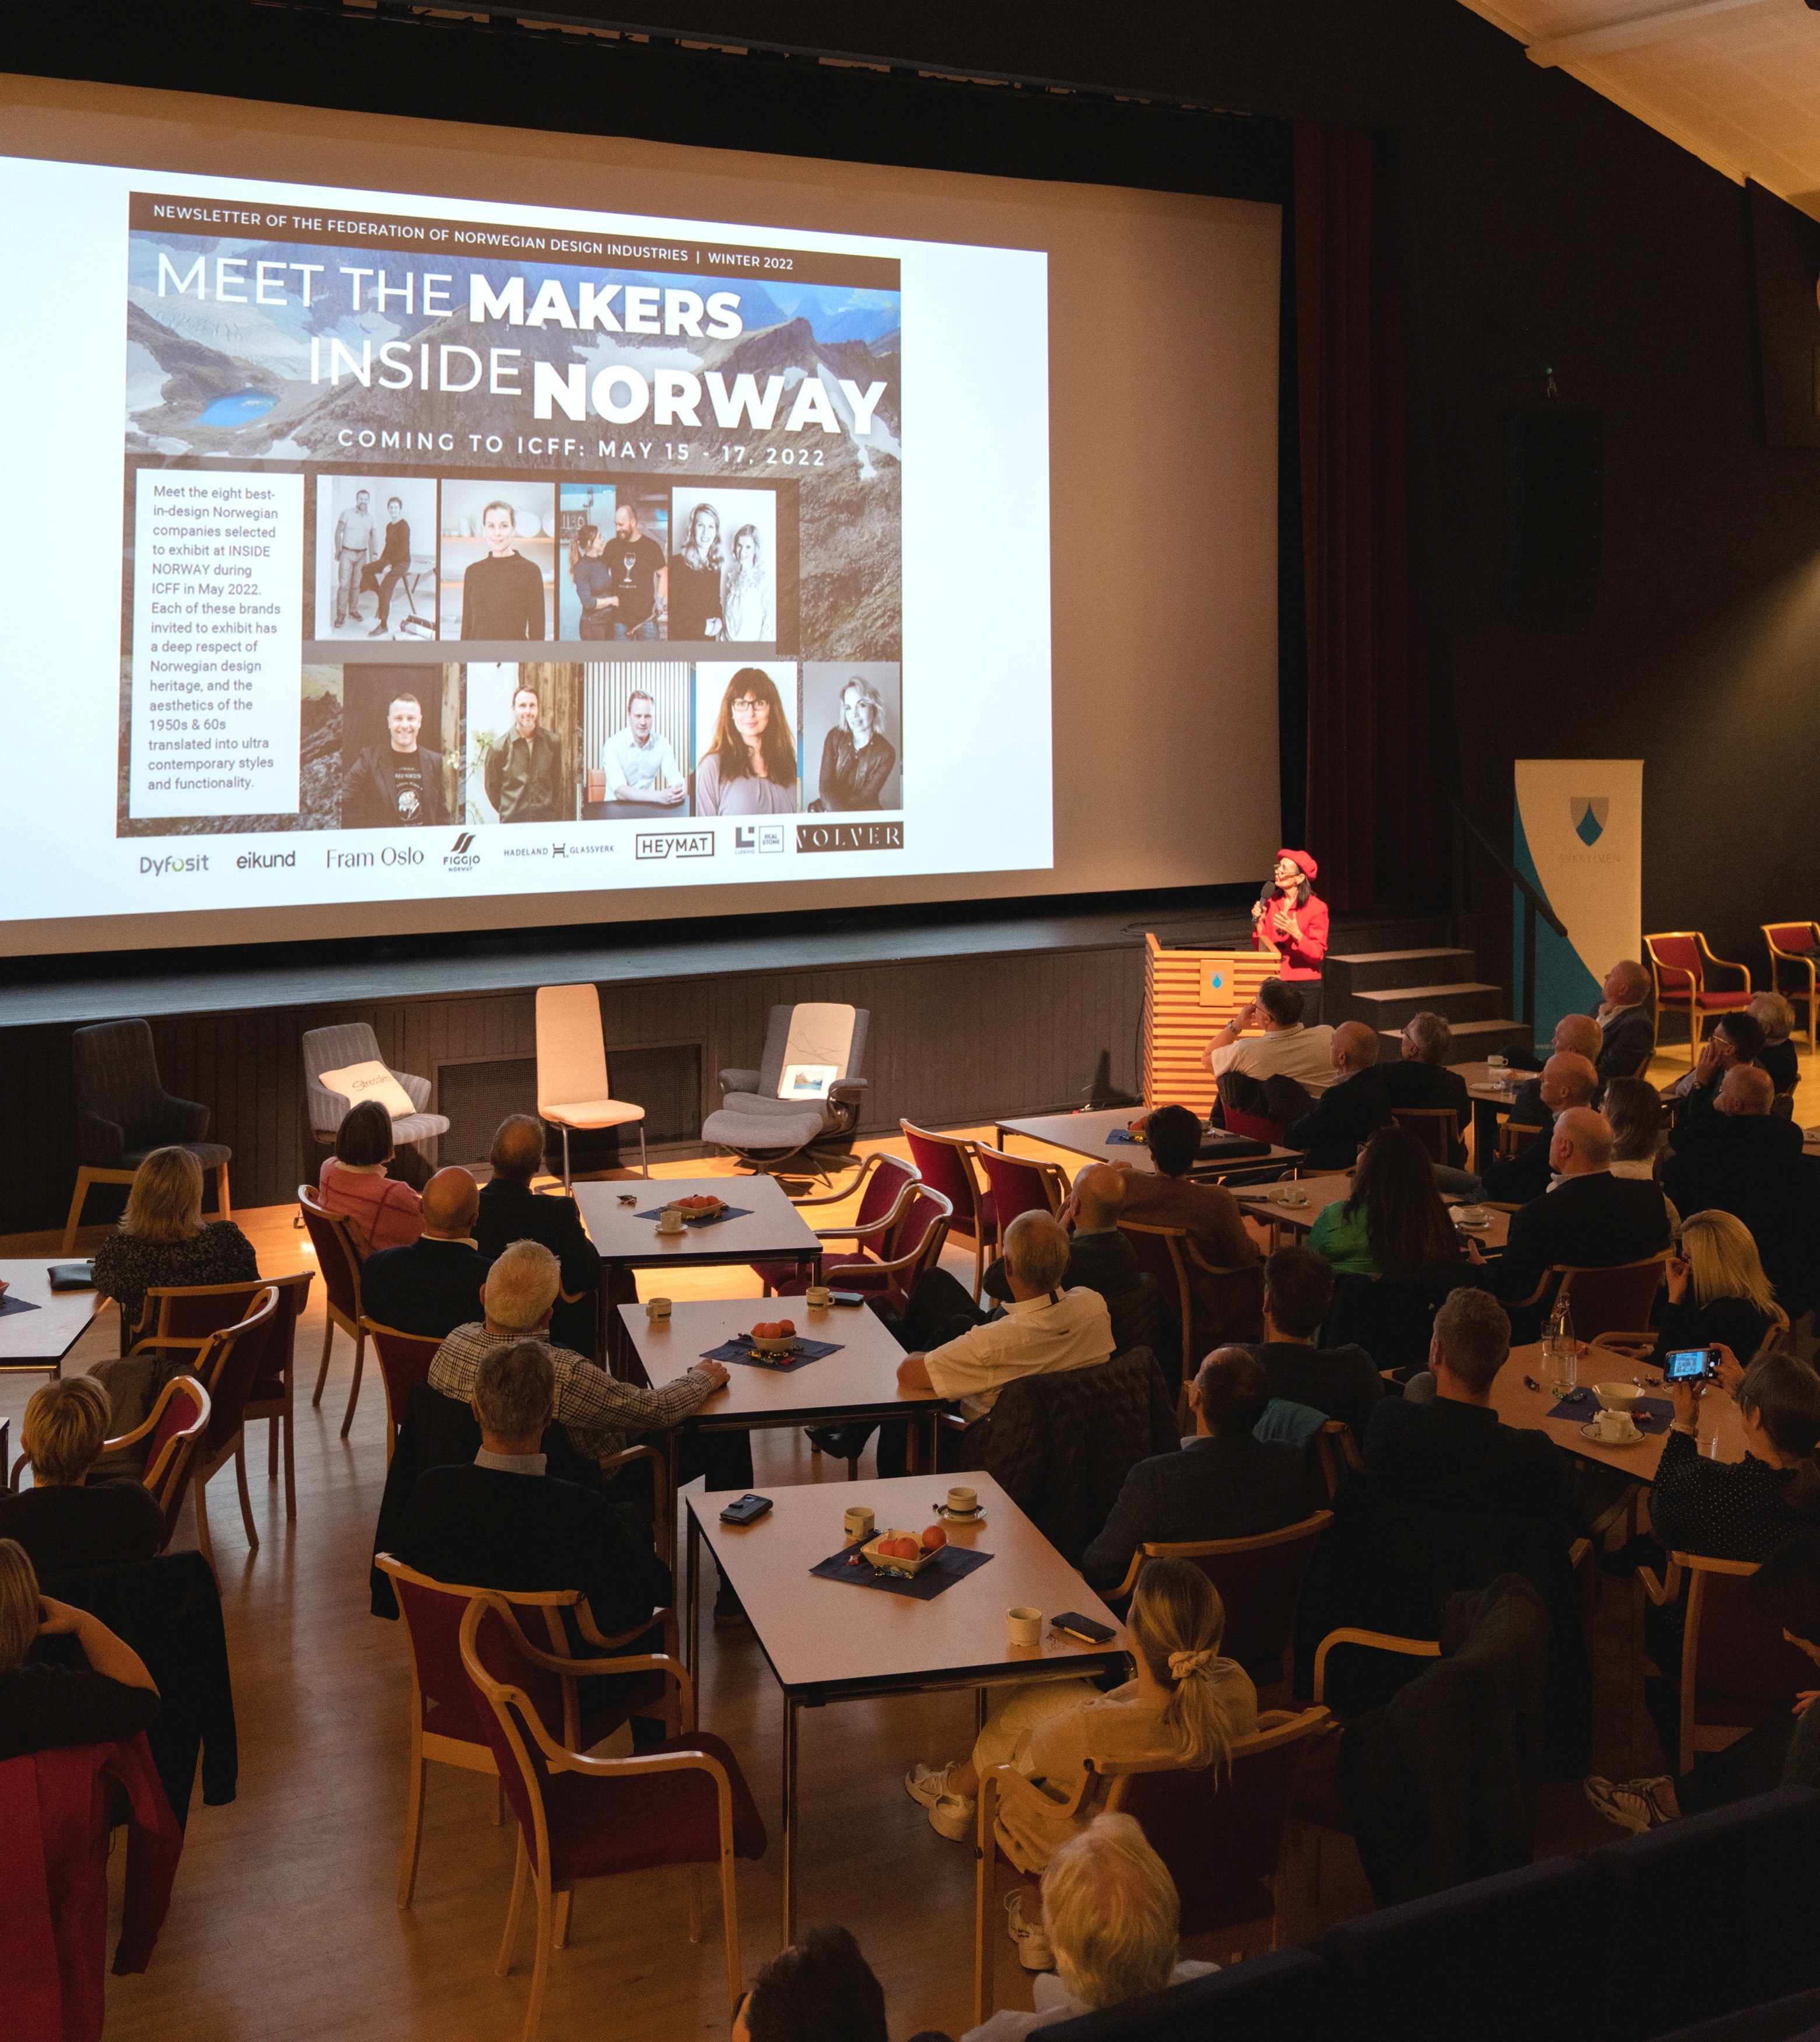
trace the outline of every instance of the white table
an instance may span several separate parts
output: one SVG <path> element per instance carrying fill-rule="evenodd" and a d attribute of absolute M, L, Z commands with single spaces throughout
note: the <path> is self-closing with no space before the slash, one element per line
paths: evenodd
<path fill-rule="evenodd" d="M 1146 1142 L 1111 1143 L 1107 1138 L 1145 1111 L 1138 1106 L 1115 1109 L 1000 1119 L 995 1123 L 995 1139 L 1000 1149 L 1009 1151 L 1008 1136 L 1014 1134 L 1084 1157 L 1092 1161 L 1127 1165 L 1138 1172 L 1153 1173 L 1156 1168 Z M 1274 1145 L 1264 1154 L 1249 1154 L 1225 1161 L 1202 1157 L 1189 1172 L 1197 1180 L 1217 1181 L 1233 1172 L 1268 1168 L 1287 1168 L 1299 1164 L 1307 1152 Z"/>
<path fill-rule="evenodd" d="M 0 1372 L 43 1372 L 55 1379 L 59 1376 L 63 1359 L 92 1321 L 105 1301 L 98 1291 L 90 1290 L 54 1292 L 50 1287 L 47 1260 L 0 1259 L 0 1279 L 6 1283 L 6 1298 L 22 1299 L 38 1310 L 0 1313 Z"/>
<path fill-rule="evenodd" d="M 1112 1613 L 997 1484 L 982 1472 L 966 1475 L 984 1509 L 977 1527 L 948 1528 L 952 1543 L 990 1552 L 995 1558 L 928 1602 L 812 1576 L 809 1570 L 843 1547 L 844 1510 L 858 1504 L 872 1508 L 879 1528 L 923 1529 L 949 1481 L 939 1474 L 784 1488 L 773 1496 L 773 1509 L 748 1527 L 725 1527 L 718 1520 L 727 1497 L 688 1493 L 686 1636 L 692 1641 L 698 1619 L 700 1542 L 705 1538 L 722 1575 L 737 1593 L 783 1695 L 783 1937 L 793 1941 L 797 1903 L 797 1719 L 801 1707 L 886 1694 L 977 1689 L 977 1719 L 983 1723 L 987 1688 L 1092 1676 L 1123 1662 L 1125 1631 Z M 1038 1608 L 1050 1618 L 1070 1611 L 1108 1625 L 1115 1635 L 1105 1648 L 1087 1647 L 1046 1626 L 1038 1645 L 1013 1648 L 1007 1639 L 1006 1612 L 1015 1605 Z M 880 1753 L 881 1792 L 888 1791 L 900 1756 Z"/>
<path fill-rule="evenodd" d="M 603 1261 L 630 1268 L 739 1264 L 765 1260 L 791 1260 L 818 1271 L 823 1245 L 772 1177 L 761 1176 L 617 1180 L 574 1184 L 572 1191 L 591 1237 Z M 660 1235 L 656 1222 L 637 1217 L 682 1197 L 709 1194 L 745 1210 L 745 1216 L 701 1227 L 686 1226 L 679 1236 Z"/>

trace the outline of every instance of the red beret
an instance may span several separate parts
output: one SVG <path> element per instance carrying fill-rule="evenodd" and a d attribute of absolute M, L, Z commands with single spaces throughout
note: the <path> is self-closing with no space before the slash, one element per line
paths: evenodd
<path fill-rule="evenodd" d="M 1283 847 L 1277 854 L 1277 862 L 1289 860 L 1298 867 L 1307 879 L 1312 881 L 1317 877 L 1318 870 L 1317 862 L 1311 854 L 1305 851 Z"/>

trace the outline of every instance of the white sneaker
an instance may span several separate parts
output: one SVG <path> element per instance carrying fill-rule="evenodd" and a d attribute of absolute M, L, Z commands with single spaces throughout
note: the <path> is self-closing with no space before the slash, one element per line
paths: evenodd
<path fill-rule="evenodd" d="M 912 1798 L 927 1810 L 931 1826 L 947 1840 L 965 1842 L 973 1837 L 976 1825 L 977 1799 L 950 1791 L 948 1782 L 952 1765 L 937 1769 L 917 1763 L 904 1776 L 904 1788 Z"/>
<path fill-rule="evenodd" d="M 1006 1895 L 1007 1933 L 1017 1947 L 1021 1967 L 1034 1973 L 1053 1970 L 1054 1955 L 1044 1928 L 1026 1922 L 1023 1916 L 1024 1890 L 1020 1885 Z"/>

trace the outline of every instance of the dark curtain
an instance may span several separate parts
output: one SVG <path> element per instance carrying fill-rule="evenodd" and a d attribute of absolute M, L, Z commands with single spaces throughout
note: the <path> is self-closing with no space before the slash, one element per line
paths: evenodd
<path fill-rule="evenodd" d="M 1319 890 L 1336 910 L 1425 903 L 1438 897 L 1441 874 L 1427 646 L 1413 599 L 1409 525 L 1409 408 L 1404 319 L 1405 276 L 1394 178 L 1386 174 L 1381 139 L 1358 127 L 1298 120 L 1294 134 L 1294 277 L 1307 681 L 1307 836 L 1321 866 Z"/>

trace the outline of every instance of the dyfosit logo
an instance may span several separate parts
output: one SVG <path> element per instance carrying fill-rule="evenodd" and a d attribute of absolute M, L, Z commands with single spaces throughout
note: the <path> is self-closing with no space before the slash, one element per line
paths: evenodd
<path fill-rule="evenodd" d="M 481 861 L 480 854 L 472 849 L 476 839 L 473 833 L 464 831 L 458 835 L 449 851 L 445 854 L 442 861 L 445 870 L 454 874 L 470 872 L 477 868 Z"/>
<path fill-rule="evenodd" d="M 635 839 L 635 855 L 637 861 L 711 858 L 715 855 L 715 835 L 712 831 L 704 832 L 640 832 Z"/>

